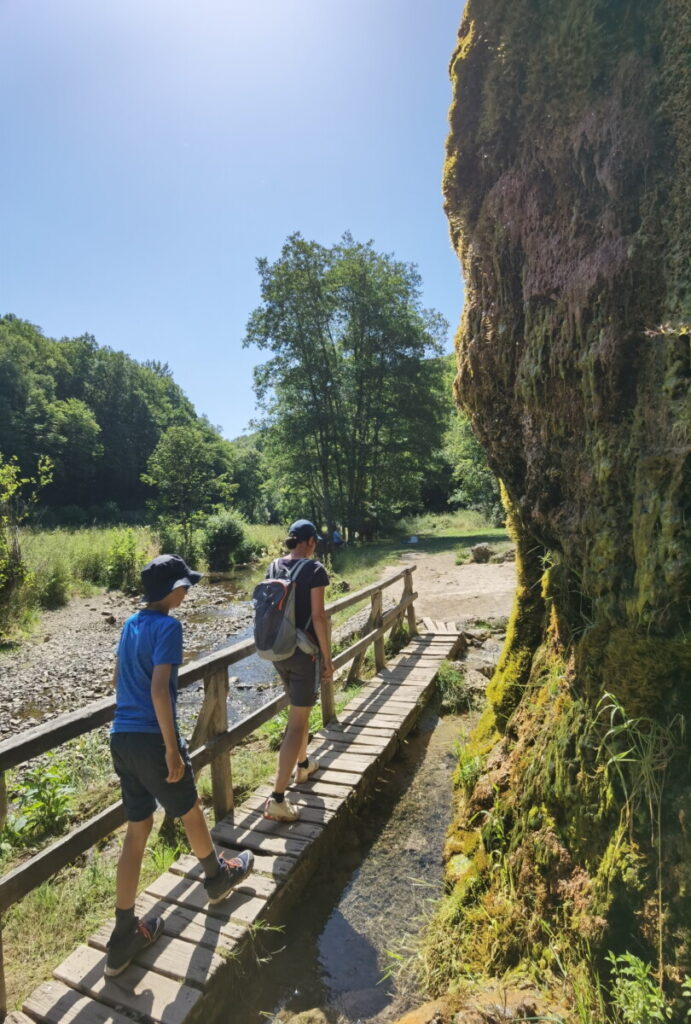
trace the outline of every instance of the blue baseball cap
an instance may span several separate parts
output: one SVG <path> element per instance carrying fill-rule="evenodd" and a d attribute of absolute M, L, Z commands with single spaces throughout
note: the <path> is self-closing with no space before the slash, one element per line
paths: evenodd
<path fill-rule="evenodd" d="M 168 595 L 171 591 L 180 586 L 189 587 L 199 582 L 202 577 L 202 573 L 190 569 L 182 557 L 174 554 L 162 554 L 150 561 L 141 572 L 141 578 L 145 599 L 150 602 L 160 601 Z"/>
<path fill-rule="evenodd" d="M 306 519 L 299 519 L 291 525 L 288 532 L 288 536 L 295 539 L 299 542 L 306 541 L 313 537 L 318 538 L 319 534 L 314 524 L 310 521 Z"/>

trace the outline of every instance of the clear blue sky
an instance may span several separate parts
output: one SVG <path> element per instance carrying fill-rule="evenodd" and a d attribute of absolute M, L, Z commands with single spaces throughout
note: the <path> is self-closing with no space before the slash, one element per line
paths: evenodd
<path fill-rule="evenodd" d="M 296 231 L 327 246 L 345 231 L 421 269 L 424 305 L 440 310 L 450 322 L 449 349 L 462 304 L 462 283 L 441 206 L 440 184 L 450 91 L 447 68 L 461 17 L 463 0 L 13 0 L 0 0 L 0 137 L 2 141 L 0 313 L 11 312 L 40 326 L 51 338 L 92 333 L 100 344 L 123 350 L 135 358 L 165 360 L 196 407 L 231 438 L 245 430 L 254 411 L 251 370 L 262 354 L 240 347 L 248 316 L 259 300 L 255 257 L 276 258 L 287 235 Z"/>

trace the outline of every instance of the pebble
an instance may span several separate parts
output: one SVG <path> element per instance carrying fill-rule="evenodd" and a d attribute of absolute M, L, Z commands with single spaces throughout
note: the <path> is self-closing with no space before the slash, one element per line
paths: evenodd
<path fill-rule="evenodd" d="M 0 654 L 0 742 L 58 715 L 69 712 L 112 693 L 112 674 L 118 633 L 125 619 L 141 606 L 138 598 L 113 592 L 87 598 L 75 598 L 64 608 L 44 613 L 41 624 L 35 635 L 14 650 Z M 230 603 L 227 596 L 219 596 L 219 586 L 203 583 L 196 587 L 177 614 L 183 624 L 185 639 L 185 661 L 216 649 L 229 643 L 252 623 L 252 607 L 247 603 Z"/>

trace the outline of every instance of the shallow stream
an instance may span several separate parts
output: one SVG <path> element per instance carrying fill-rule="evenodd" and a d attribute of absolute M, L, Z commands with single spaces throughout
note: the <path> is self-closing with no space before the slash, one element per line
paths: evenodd
<path fill-rule="evenodd" d="M 401 973 L 402 988 L 388 971 L 410 954 L 411 941 L 420 933 L 433 902 L 442 892 L 442 849 L 452 810 L 452 773 L 455 763 L 454 749 L 465 722 L 452 716 L 440 718 L 428 709 L 401 753 L 382 769 L 373 793 L 340 843 L 337 863 L 324 863 L 310 882 L 299 904 L 289 913 L 283 932 L 273 938 L 274 951 L 270 961 L 261 968 L 259 991 L 243 995 L 235 989 L 228 1003 L 237 1006 L 237 1014 L 229 1018 L 227 1009 L 209 1024 L 228 1024 L 229 1020 L 250 1024 L 288 1021 L 292 1014 L 317 1007 L 334 1014 L 341 1024 L 379 1024 L 394 1020 L 418 1001 L 407 970 Z"/>

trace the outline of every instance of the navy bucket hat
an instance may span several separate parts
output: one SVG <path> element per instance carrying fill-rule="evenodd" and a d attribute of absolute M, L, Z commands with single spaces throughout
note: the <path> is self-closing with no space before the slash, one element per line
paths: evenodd
<path fill-rule="evenodd" d="M 159 601 L 166 597 L 171 591 L 180 586 L 189 587 L 199 582 L 202 577 L 202 573 L 190 569 L 180 556 L 173 554 L 163 554 L 156 557 L 145 566 L 141 573 L 141 578 L 145 600 L 152 602 Z"/>

